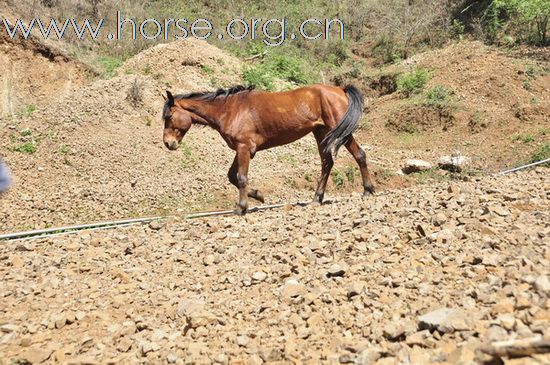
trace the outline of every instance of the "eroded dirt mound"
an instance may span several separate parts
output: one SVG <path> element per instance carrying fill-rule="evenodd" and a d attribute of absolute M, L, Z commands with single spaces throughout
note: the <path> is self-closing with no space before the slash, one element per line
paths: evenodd
<path fill-rule="evenodd" d="M 366 200 L 354 196 L 331 204 L 250 214 L 244 218 L 232 216 L 160 224 L 0 245 L 0 274 L 2 278 L 0 317 L 0 364 L 10 364 L 18 361 L 83 363 L 222 364 L 302 363 L 307 364 L 464 364 L 503 363 L 500 357 L 493 358 L 479 350 L 505 340 L 550 341 L 549 273 L 550 169 L 540 169 L 497 178 L 488 177 L 471 182 L 435 184 L 385 192 Z M 548 364 L 550 355 L 524 356 L 519 359 L 503 359 L 509 364 Z"/>
<path fill-rule="evenodd" d="M 120 70 L 120 74 L 139 73 L 149 75 L 178 89 L 199 91 L 212 89 L 218 87 L 225 87 L 241 83 L 242 65 L 238 59 L 204 41 L 193 38 L 184 40 L 158 45 L 142 52 L 134 57 L 128 60 Z"/>
<path fill-rule="evenodd" d="M 93 76 L 93 71 L 87 66 L 70 58 L 59 48 L 32 34 L 27 41 L 19 36 L 14 39 L 10 38 L 4 28 L 0 33 L 0 84 L 0 116 L 5 116 L 30 113 L 37 108 L 41 108 L 51 101 L 71 94 L 74 90 L 88 82 L 89 76 Z M 0 3 L 0 10 L 13 24 L 15 17 L 7 15 Z"/>
<path fill-rule="evenodd" d="M 362 135 L 363 139 L 370 135 L 377 137 L 381 142 L 373 141 L 377 146 L 400 150 L 406 150 L 424 159 L 437 159 L 440 155 L 459 151 L 473 157 L 477 168 L 485 170 L 494 170 L 527 161 L 537 147 L 550 141 L 548 130 L 550 123 L 550 66 L 548 62 L 527 58 L 519 58 L 519 54 L 487 46 L 479 42 L 463 41 L 444 48 L 417 55 L 401 63 L 378 70 L 371 69 L 365 77 L 372 89 L 367 117 L 368 127 Z M 419 68 L 427 69 L 431 77 L 424 89 L 408 98 L 396 92 L 388 93 L 388 80 L 395 80 L 397 74 L 405 74 Z M 436 87 L 446 93 L 445 98 L 428 100 L 428 92 Z M 520 142 L 522 136 L 529 136 L 530 143 Z"/>

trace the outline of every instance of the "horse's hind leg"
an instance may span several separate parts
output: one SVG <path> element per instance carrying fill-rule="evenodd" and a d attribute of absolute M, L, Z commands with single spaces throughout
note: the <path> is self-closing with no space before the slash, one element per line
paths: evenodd
<path fill-rule="evenodd" d="M 239 186 L 238 180 L 237 177 L 237 158 L 236 156 L 229 170 L 227 175 L 229 180 L 231 184 L 238 188 Z M 252 198 L 262 203 L 266 202 L 265 201 L 263 194 L 258 190 L 256 189 L 252 189 L 248 191 L 248 197 Z"/>
<path fill-rule="evenodd" d="M 323 147 L 322 142 L 328 130 L 328 129 L 324 127 L 320 127 L 313 131 L 318 146 L 319 152 L 321 159 L 321 164 L 322 168 L 321 175 L 316 192 L 314 197 L 313 202 L 318 203 L 322 203 L 324 196 L 328 180 L 331 170 L 333 166 L 333 160 L 332 156 L 330 152 L 325 152 Z"/>
<path fill-rule="evenodd" d="M 347 149 L 354 158 L 359 166 L 363 182 L 364 192 L 363 196 L 367 196 L 369 194 L 373 194 L 375 190 L 371 177 L 367 164 L 366 154 L 364 150 L 360 147 L 352 136 L 345 145 Z"/>

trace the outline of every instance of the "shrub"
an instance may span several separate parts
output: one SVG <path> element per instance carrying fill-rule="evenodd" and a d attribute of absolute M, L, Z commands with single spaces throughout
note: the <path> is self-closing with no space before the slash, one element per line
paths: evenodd
<path fill-rule="evenodd" d="M 143 90 L 142 92 L 143 87 L 142 83 L 136 78 L 133 83 L 131 87 L 128 89 L 126 99 L 135 107 L 142 103 L 143 99 Z"/>
<path fill-rule="evenodd" d="M 544 160 L 550 158 L 550 142 L 547 142 L 539 147 L 533 154 L 531 158 L 530 162 L 533 163 Z M 550 162 L 546 162 L 548 163 L 543 164 L 543 166 L 550 167 Z"/>
<path fill-rule="evenodd" d="M 37 143 L 33 140 L 34 141 L 27 142 L 14 147 L 12 151 L 23 153 L 32 154 L 36 152 L 37 148 Z"/>
<path fill-rule="evenodd" d="M 550 17 L 550 2 L 547 0 L 492 0 L 483 14 L 482 19 L 484 23 L 487 39 L 490 42 L 495 42 L 500 40 L 500 35 L 510 33 L 516 34 L 521 41 L 542 46 L 549 45 L 548 33 Z"/>
<path fill-rule="evenodd" d="M 452 96 L 454 93 L 454 91 L 448 89 L 441 85 L 436 85 L 427 92 L 426 97 L 425 104 L 434 107 L 439 107 L 437 108 L 445 107 L 449 106 L 449 105 L 452 100 Z"/>
<path fill-rule="evenodd" d="M 262 65 L 256 65 L 258 66 L 246 67 L 243 72 L 243 80 L 247 86 L 253 86 L 257 88 L 268 90 L 273 90 L 274 86 L 273 81 L 274 81 L 274 77 L 268 69 Z"/>
<path fill-rule="evenodd" d="M 304 62 L 299 58 L 295 56 L 273 55 L 264 59 L 261 64 L 245 68 L 243 72 L 243 79 L 248 86 L 253 86 L 268 90 L 273 90 L 275 78 L 299 84 L 308 84 L 314 80 L 305 70 Z"/>
<path fill-rule="evenodd" d="M 422 69 L 418 69 L 407 74 L 401 75 L 397 78 L 397 87 L 398 91 L 402 93 L 408 97 L 413 94 L 420 92 L 424 87 L 429 80 L 430 76 L 427 70 Z"/>
<path fill-rule="evenodd" d="M 343 189 L 343 188 L 345 184 L 345 180 L 346 178 L 344 173 L 337 169 L 333 169 L 331 175 L 332 175 L 332 179 L 334 184 L 337 189 Z"/>

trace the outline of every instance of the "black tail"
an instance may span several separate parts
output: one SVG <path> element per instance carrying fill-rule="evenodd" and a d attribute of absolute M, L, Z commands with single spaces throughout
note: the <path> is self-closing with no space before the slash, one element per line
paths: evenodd
<path fill-rule="evenodd" d="M 344 89 L 349 101 L 348 109 L 339 123 L 332 129 L 328 132 L 322 142 L 325 153 L 333 153 L 336 158 L 336 156 L 340 147 L 348 142 L 354 132 L 357 128 L 363 111 L 363 96 L 359 90 L 355 87 L 347 84 Z"/>

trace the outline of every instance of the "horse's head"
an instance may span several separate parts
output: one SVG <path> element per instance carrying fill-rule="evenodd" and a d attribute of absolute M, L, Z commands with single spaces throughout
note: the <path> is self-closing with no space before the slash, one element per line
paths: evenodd
<path fill-rule="evenodd" d="M 167 90 L 167 95 L 165 98 L 165 103 L 163 113 L 164 126 L 163 139 L 165 146 L 170 150 L 176 150 L 184 136 L 192 125 L 192 119 L 189 113 L 175 102 L 174 96 Z"/>

